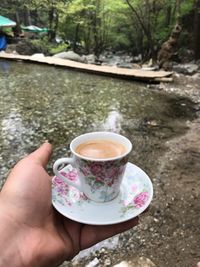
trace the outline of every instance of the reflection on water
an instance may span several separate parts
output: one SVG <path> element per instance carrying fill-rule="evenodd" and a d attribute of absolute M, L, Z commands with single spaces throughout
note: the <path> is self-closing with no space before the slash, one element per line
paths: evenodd
<path fill-rule="evenodd" d="M 109 111 L 107 116 L 102 123 L 99 128 L 99 130 L 110 131 L 117 133 L 120 133 L 121 129 L 121 123 L 123 119 L 122 114 L 120 112 L 120 107 L 119 103 L 115 103 L 111 108 L 110 106 L 110 111 Z"/>
<path fill-rule="evenodd" d="M 8 115 L 4 119 L 3 117 L 1 130 L 2 132 L 2 136 L 3 136 L 7 137 L 3 139 L 3 146 L 9 146 L 12 141 L 13 143 L 14 141 L 16 150 L 13 150 L 12 155 L 13 155 L 18 152 L 18 150 L 22 147 L 26 148 L 25 147 L 25 143 L 23 141 L 23 132 L 27 131 L 23 125 L 23 122 L 21 117 L 17 110 L 13 109 L 12 109 Z"/>

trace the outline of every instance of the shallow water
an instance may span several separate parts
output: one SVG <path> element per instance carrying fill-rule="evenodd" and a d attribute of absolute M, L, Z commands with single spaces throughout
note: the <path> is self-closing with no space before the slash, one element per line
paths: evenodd
<path fill-rule="evenodd" d="M 19 62 L 1 61 L 0 66 L 0 135 L 0 148 L 1 182 L 5 179 L 8 170 L 17 161 L 26 154 L 31 152 L 45 140 L 49 140 L 54 146 L 54 154 L 48 168 L 51 173 L 51 164 L 57 158 L 69 154 L 69 143 L 76 136 L 85 132 L 103 130 L 113 131 L 127 136 L 133 143 L 134 148 L 129 159 L 148 171 L 156 165 L 156 160 L 164 148 L 164 142 L 175 135 L 183 133 L 186 129 L 183 122 L 195 116 L 194 105 L 188 98 L 181 98 L 174 95 L 170 96 L 164 93 L 152 91 L 143 84 L 71 71 L 70 70 L 41 65 L 37 65 Z"/>

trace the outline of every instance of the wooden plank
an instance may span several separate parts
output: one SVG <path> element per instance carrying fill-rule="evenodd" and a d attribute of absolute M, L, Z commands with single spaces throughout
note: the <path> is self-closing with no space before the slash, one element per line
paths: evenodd
<path fill-rule="evenodd" d="M 160 80 L 168 82 L 172 80 L 170 79 L 163 79 L 172 75 L 172 72 L 160 71 L 148 71 L 140 69 L 129 69 L 114 67 L 106 66 L 102 66 L 90 64 L 81 63 L 65 59 L 62 59 L 54 57 L 48 57 L 30 56 L 26 56 L 20 55 L 10 54 L 3 52 L 0 53 L 0 58 L 5 59 L 30 61 L 30 62 L 46 64 L 59 66 L 77 70 L 80 71 L 98 74 L 103 75 L 107 75 L 122 78 L 154 82 L 159 82 Z"/>

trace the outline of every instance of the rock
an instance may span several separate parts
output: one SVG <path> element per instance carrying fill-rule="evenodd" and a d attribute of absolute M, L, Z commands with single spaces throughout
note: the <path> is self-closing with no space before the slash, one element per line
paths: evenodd
<path fill-rule="evenodd" d="M 129 262 L 123 261 L 122 262 L 118 264 L 113 266 L 114 267 L 129 267 L 131 266 L 127 263 Z"/>
<path fill-rule="evenodd" d="M 76 53 L 72 51 L 67 51 L 69 52 L 62 52 L 54 55 L 53 57 L 64 59 L 66 59 L 74 61 L 83 63 L 87 63 L 87 60 L 85 56 L 81 56 Z"/>
<path fill-rule="evenodd" d="M 200 59 L 199 59 L 195 62 L 199 67 L 200 65 Z"/>
<path fill-rule="evenodd" d="M 117 63 L 117 67 L 121 68 L 125 68 L 132 69 L 132 64 L 130 63 Z"/>
<path fill-rule="evenodd" d="M 122 261 L 122 262 L 118 264 L 113 266 L 114 267 L 156 267 L 156 265 L 149 259 L 144 257 L 140 257 L 140 258 L 135 259 L 130 262 L 124 261 Z"/>
<path fill-rule="evenodd" d="M 104 265 L 105 266 L 110 266 L 111 264 L 111 260 L 109 258 L 105 260 Z"/>
<path fill-rule="evenodd" d="M 94 54 L 88 54 L 90 55 L 86 55 L 85 57 L 87 61 L 87 63 L 92 64 L 96 64 L 97 58 Z"/>
<path fill-rule="evenodd" d="M 10 44 L 8 45 L 7 46 L 7 47 L 5 51 L 7 53 L 16 53 L 16 44 Z"/>
<path fill-rule="evenodd" d="M 142 66 L 142 70 L 152 71 L 153 70 L 159 70 L 159 66 L 158 65 L 154 65 L 152 57 L 147 64 L 143 64 Z"/>
<path fill-rule="evenodd" d="M 16 52 L 22 55 L 32 55 L 36 53 L 39 53 L 48 54 L 48 50 L 44 47 L 40 45 L 36 45 L 31 42 L 30 40 L 26 39 L 25 39 L 21 41 L 16 45 Z"/>
<path fill-rule="evenodd" d="M 138 261 L 138 265 L 135 267 L 156 267 L 156 265 L 149 259 L 144 257 L 140 257 Z"/>
<path fill-rule="evenodd" d="M 142 55 L 140 54 L 137 56 L 133 57 L 132 61 L 130 62 L 134 63 L 138 63 L 142 61 Z"/>
<path fill-rule="evenodd" d="M 30 57 L 32 57 L 39 58 L 44 57 L 46 56 L 42 53 L 38 53 L 34 54 Z"/>
<path fill-rule="evenodd" d="M 187 75 L 191 75 L 195 74 L 198 70 L 199 66 L 198 65 L 193 63 L 188 63 L 190 64 L 180 64 L 173 66 L 173 71 Z"/>
<path fill-rule="evenodd" d="M 92 261 L 88 263 L 85 267 L 94 267 L 98 265 L 99 263 L 99 261 L 97 257 L 95 257 Z"/>
<path fill-rule="evenodd" d="M 159 70 L 159 66 L 155 65 L 157 66 L 148 67 L 147 65 L 142 65 L 142 70 L 151 71 Z"/>

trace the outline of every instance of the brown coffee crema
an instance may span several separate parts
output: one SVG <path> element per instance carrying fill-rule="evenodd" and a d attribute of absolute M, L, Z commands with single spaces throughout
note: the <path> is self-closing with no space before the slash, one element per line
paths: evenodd
<path fill-rule="evenodd" d="M 77 147 L 75 150 L 75 152 L 81 156 L 94 159 L 104 159 L 117 157 L 122 155 L 125 154 L 126 150 L 125 146 L 122 144 L 118 142 L 110 140 L 89 140 L 91 141 L 87 141 L 77 146 Z"/>

